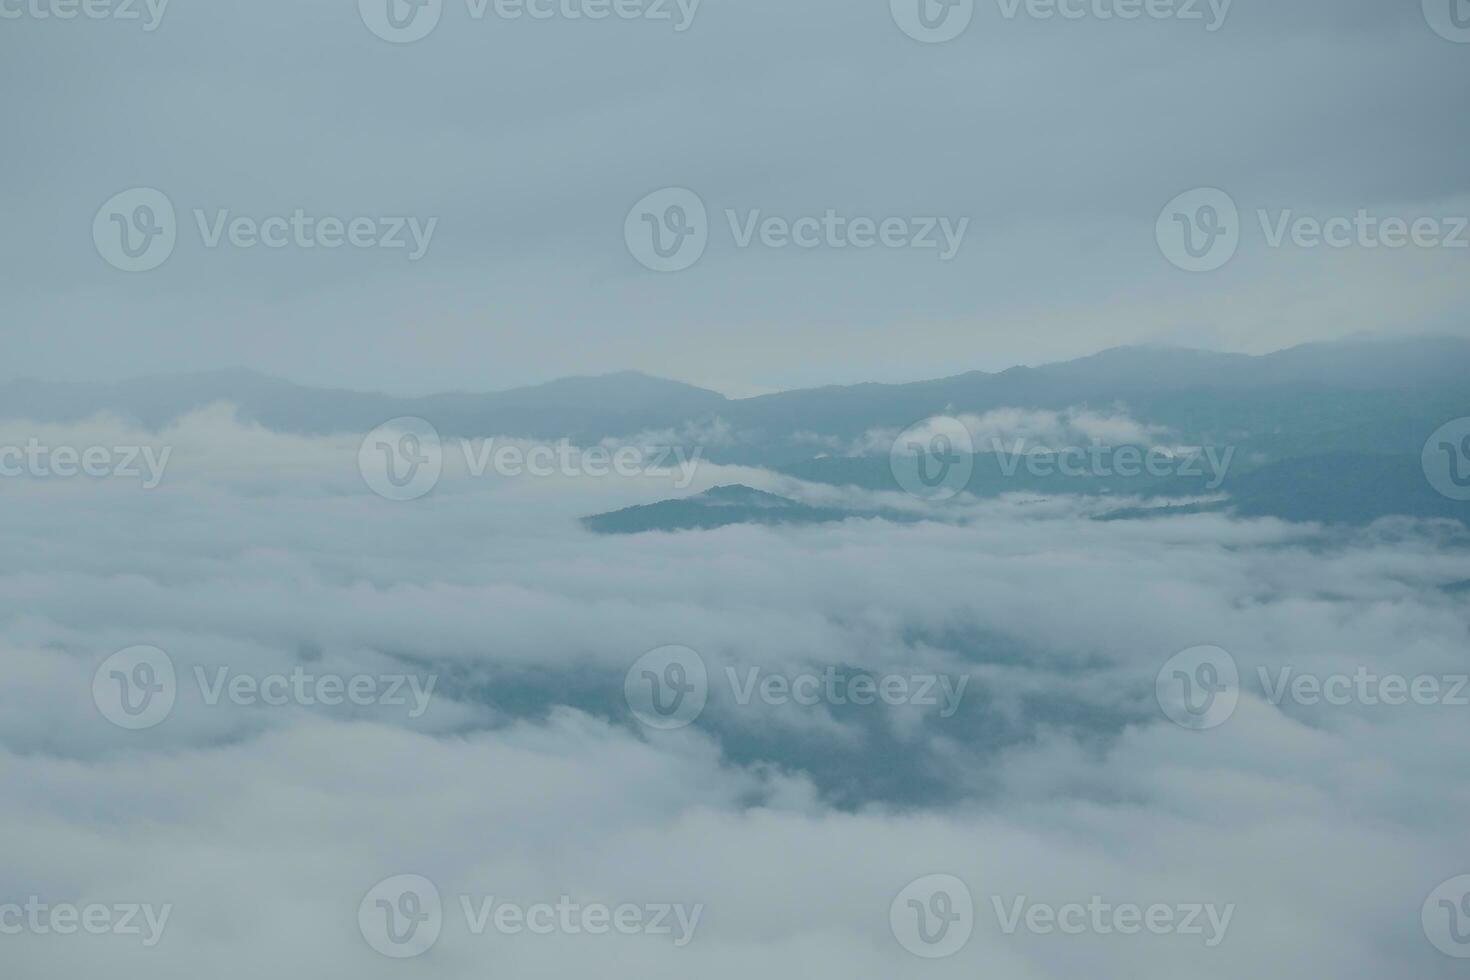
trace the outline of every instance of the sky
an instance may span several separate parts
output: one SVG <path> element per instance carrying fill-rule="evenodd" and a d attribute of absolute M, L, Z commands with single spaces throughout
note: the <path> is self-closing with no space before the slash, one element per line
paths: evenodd
<path fill-rule="evenodd" d="M 49 17 L 51 0 L 3 0 L 0 4 L 0 118 L 7 178 L 0 187 L 0 377 L 97 381 L 240 365 L 311 384 L 411 393 L 508 388 L 568 375 L 636 369 L 742 395 L 815 384 L 907 380 L 1076 357 L 1124 343 L 1169 343 L 1252 353 L 1359 334 L 1467 333 L 1466 239 L 1455 218 L 1470 214 L 1470 147 L 1463 122 L 1470 71 L 1470 37 L 1451 20 L 1450 0 L 1245 0 L 1147 8 L 1174 15 L 1120 20 L 1118 0 L 1068 0 L 1056 17 L 1044 5 L 978 0 L 958 36 L 940 41 L 902 0 L 706 0 L 696 5 L 624 0 L 607 19 L 571 18 L 597 0 L 532 4 L 548 17 L 510 17 L 520 4 L 447 0 L 421 14 L 425 37 L 405 42 L 373 0 L 99 5 L 105 19 Z M 159 193 L 175 216 L 157 267 L 127 272 L 117 236 L 139 213 L 136 188 Z M 1225 245 L 1197 272 L 1167 239 L 1177 215 L 1203 223 L 1210 198 L 1176 197 L 1202 187 L 1221 190 L 1237 214 L 1222 213 Z M 684 189 L 684 218 L 702 252 L 679 271 L 654 271 L 645 221 L 674 218 L 666 188 Z M 1335 248 L 1294 223 L 1357 217 L 1373 222 L 1431 220 L 1422 242 L 1387 249 L 1356 231 Z M 281 234 L 298 209 L 313 232 L 261 246 L 249 222 Z M 859 219 L 893 220 L 891 240 L 860 249 Z M 814 247 L 791 246 L 774 217 Z"/>
<path fill-rule="evenodd" d="M 1470 950 L 1470 767 L 1464 746 L 1470 549 L 1462 523 L 1397 517 L 1342 528 L 1186 508 L 1109 521 L 1149 502 L 1114 494 L 951 496 L 808 484 L 782 473 L 697 459 L 691 471 L 592 472 L 589 449 L 570 470 L 506 472 L 478 447 L 399 418 L 367 434 L 293 435 L 218 402 L 145 426 L 108 412 L 62 422 L 0 417 L 0 449 L 30 465 L 1 475 L 0 643 L 0 962 L 17 978 L 487 977 L 1140 978 L 1460 977 Z M 411 393 L 499 389 L 633 368 L 739 395 L 824 384 L 918 379 L 1078 357 L 1121 344 L 1179 344 L 1253 353 L 1362 335 L 1470 334 L 1469 0 L 257 0 L 0 0 L 0 377 L 99 382 L 241 366 L 307 384 Z M 739 484 L 863 516 L 813 527 L 741 525 L 685 534 L 596 535 L 579 518 Z M 1234 440 L 1270 435 L 1290 452 L 1395 439 L 1459 390 L 1401 386 L 1298 414 L 1264 401 Z M 1056 404 L 949 420 L 981 437 L 1180 443 L 1184 436 L 1126 405 Z M 693 913 L 682 936 L 474 928 L 473 911 L 563 902 Z M 1186 929 L 1058 931 L 1008 915 L 1100 903 L 1209 911 L 1213 938 Z M 938 684 L 953 700 L 796 699 L 779 694 L 825 675 Z M 1450 687 L 1415 703 L 1311 697 L 1293 684 L 1363 678 Z M 1463 417 L 1402 458 L 1457 501 Z M 927 424 L 865 432 L 850 449 L 880 459 L 912 436 L 916 460 L 955 449 Z M 40 901 L 65 916 L 145 908 L 141 935 L 112 918 L 94 935 L 17 917 Z M 371 690 L 365 702 L 268 692 L 298 676 Z M 495 445 L 528 455 L 552 447 L 507 436 Z M 680 436 L 730 437 L 720 418 Z M 1204 428 L 1235 425 L 1206 404 Z"/>

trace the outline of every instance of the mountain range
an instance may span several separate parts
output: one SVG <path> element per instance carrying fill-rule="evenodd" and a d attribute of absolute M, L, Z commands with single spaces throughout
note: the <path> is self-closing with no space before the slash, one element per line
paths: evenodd
<path fill-rule="evenodd" d="M 796 390 L 734 400 L 710 390 L 634 372 L 563 379 L 529 387 L 486 393 L 458 392 L 412 397 L 303 386 L 243 369 L 150 377 L 112 384 L 57 383 L 22 380 L 0 385 L 0 417 L 53 421 L 74 420 L 105 410 L 154 428 L 215 401 L 235 404 L 243 418 L 279 431 L 316 434 L 366 432 L 388 418 L 412 415 L 430 419 L 445 436 L 509 436 L 589 442 L 722 420 L 736 433 L 762 434 L 772 444 L 796 432 L 852 438 L 876 427 L 904 426 L 935 413 L 981 413 L 997 408 L 1058 409 L 1072 406 L 1126 404 L 1136 415 L 1183 427 L 1252 418 L 1254 405 L 1273 412 L 1295 403 L 1303 410 L 1328 414 L 1347 400 L 1393 412 L 1378 428 L 1386 433 L 1403 414 L 1437 416 L 1442 405 L 1460 405 L 1470 383 L 1470 339 L 1421 338 L 1409 340 L 1318 343 L 1258 356 L 1175 348 L 1127 347 L 1041 367 L 1016 367 L 996 373 L 974 371 L 939 379 L 899 384 L 869 383 Z M 1323 417 L 1314 428 L 1333 429 L 1335 420 Z"/>
<path fill-rule="evenodd" d="M 1090 413 L 1134 421 L 1160 442 L 1180 446 L 1230 446 L 1236 461 L 1224 486 L 1206 488 L 1188 478 L 1069 479 L 998 475 L 998 459 L 977 445 L 975 494 L 1012 490 L 1186 496 L 1220 488 L 1245 512 L 1362 521 L 1386 514 L 1461 516 L 1466 505 L 1426 491 L 1417 459 L 1429 435 L 1450 419 L 1470 416 L 1470 341 L 1453 337 L 1309 344 L 1259 356 L 1159 347 L 1125 347 L 1066 362 L 987 373 L 974 371 L 928 381 L 819 387 L 735 400 L 696 386 L 633 372 L 565 379 L 507 391 L 410 397 L 305 386 L 244 370 L 155 377 L 104 385 L 16 381 L 0 386 L 0 416 L 47 422 L 72 421 L 105 412 L 154 429 L 208 405 L 227 401 L 243 419 L 276 431 L 314 435 L 364 433 L 400 415 L 427 418 L 444 437 L 563 439 L 582 446 L 626 438 L 696 449 L 710 462 L 764 467 L 812 482 L 896 490 L 883 439 L 934 415 L 986 417 L 986 413 Z"/>

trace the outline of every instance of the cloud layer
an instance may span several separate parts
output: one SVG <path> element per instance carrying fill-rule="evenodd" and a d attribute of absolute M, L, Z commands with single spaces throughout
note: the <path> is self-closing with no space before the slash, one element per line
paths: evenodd
<path fill-rule="evenodd" d="M 669 494 L 657 480 L 447 478 L 424 500 L 393 504 L 363 487 L 353 440 L 297 440 L 241 425 L 220 409 L 151 435 L 101 421 L 43 432 L 52 445 L 169 444 L 173 462 L 157 490 L 116 479 L 8 479 L 2 533 L 8 553 L 28 557 L 0 576 L 0 646 L 10 677 L 0 692 L 0 901 L 169 903 L 174 909 L 162 942 L 148 950 L 130 936 L 0 936 L 12 974 L 24 979 L 105 969 L 120 977 L 255 976 L 268 969 L 327 976 L 754 975 L 1056 977 L 1087 967 L 1105 975 L 1222 977 L 1457 975 L 1419 927 L 1420 904 L 1466 852 L 1470 767 L 1459 756 L 1466 707 L 1272 704 L 1256 680 L 1258 668 L 1435 675 L 1462 673 L 1470 607 L 1446 585 L 1470 579 L 1470 551 L 1443 527 L 1390 523 L 1352 534 L 1213 516 L 1151 521 L 1094 522 L 1075 501 L 956 501 L 964 524 L 853 522 L 822 530 L 731 527 L 713 533 L 597 538 L 580 530 L 577 516 Z M 92 675 L 108 654 L 140 643 L 165 649 L 187 680 L 195 667 L 246 673 L 412 674 L 439 678 L 430 709 L 419 719 L 390 707 L 207 703 L 189 681 L 163 724 L 131 733 L 106 723 L 92 700 Z M 460 895 L 516 902 L 680 903 L 704 906 L 694 941 L 678 948 L 665 936 L 472 935 L 457 910 Z M 726 668 L 790 677 L 832 669 L 969 678 L 961 709 L 948 719 L 925 707 L 741 702 L 720 682 Z M 1111 902 L 1234 905 L 1228 932 L 1214 949 L 1193 936 L 1004 933 L 993 902 L 1085 903 L 1096 894 Z M 379 957 L 358 932 L 357 903 L 384 877 L 423 874 L 445 897 L 444 935 L 425 957 L 402 964 Z M 672 643 L 698 650 L 713 677 L 708 708 L 690 727 L 645 730 L 622 700 L 624 673 L 644 652 Z M 1155 674 L 1174 653 L 1206 643 L 1231 652 L 1245 681 L 1234 717 L 1213 731 L 1186 731 L 1167 720 L 1155 699 Z M 891 934 L 889 904 L 910 881 L 939 872 L 964 880 L 977 906 L 973 938 L 953 958 L 920 963 Z M 738 475 L 760 483 L 759 474 L 705 467 L 691 493 Z"/>

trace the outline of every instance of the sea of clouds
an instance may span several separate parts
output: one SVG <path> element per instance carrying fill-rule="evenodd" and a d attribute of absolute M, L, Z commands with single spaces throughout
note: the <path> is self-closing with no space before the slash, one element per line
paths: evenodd
<path fill-rule="evenodd" d="M 1179 728 L 1158 707 L 1154 679 L 1174 653 L 1208 643 L 1230 651 L 1247 679 L 1260 668 L 1446 675 L 1465 672 L 1470 610 L 1470 547 L 1451 526 L 1390 521 L 1354 532 L 1210 515 L 1098 522 L 1095 503 L 1014 498 L 932 504 L 933 521 L 600 537 L 581 528 L 578 517 L 671 496 L 675 478 L 471 477 L 451 464 L 433 494 L 398 504 L 371 494 L 358 471 L 358 439 L 273 435 L 214 408 L 152 433 L 101 418 L 69 427 L 0 423 L 0 443 L 171 446 L 167 473 L 155 489 L 121 478 L 27 476 L 0 481 L 0 659 L 0 902 L 165 903 L 173 912 L 156 946 L 125 935 L 0 935 L 6 975 L 144 978 L 375 977 L 1006 977 L 1456 977 L 1464 968 L 1425 939 L 1420 906 L 1440 881 L 1470 871 L 1470 763 L 1462 750 L 1470 706 L 1275 704 L 1248 681 L 1232 718 L 1208 732 Z M 702 905 L 698 931 L 685 946 L 658 935 L 473 935 L 451 914 L 433 950 L 406 962 L 379 956 L 359 930 L 359 902 L 380 880 L 421 874 L 454 898 Z M 787 675 L 829 668 L 969 678 L 963 708 L 949 719 L 924 706 L 741 703 L 718 690 L 696 723 L 670 732 L 644 728 L 623 700 L 624 674 L 645 652 L 671 644 L 697 650 L 716 677 L 729 668 Z M 142 732 L 110 725 L 93 700 L 93 674 L 111 653 L 143 643 L 166 651 L 180 671 L 434 676 L 433 699 L 419 716 L 388 705 L 210 704 L 187 682 L 167 720 Z M 1196 936 L 1005 933 L 991 901 L 1086 902 L 1096 894 L 1114 902 L 1234 905 L 1228 933 L 1209 949 Z M 890 904 L 911 881 L 934 873 L 959 877 L 975 897 L 974 936 L 948 959 L 916 959 L 890 929 Z M 702 465 L 690 493 L 734 481 L 865 509 L 884 495 L 805 487 L 757 471 Z"/>

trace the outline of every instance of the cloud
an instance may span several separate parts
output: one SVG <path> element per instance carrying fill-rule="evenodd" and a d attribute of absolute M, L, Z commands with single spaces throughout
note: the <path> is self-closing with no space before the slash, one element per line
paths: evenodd
<path fill-rule="evenodd" d="M 1034 410 L 1010 407 L 991 410 L 979 415 L 966 413 L 956 416 L 969 434 L 976 452 L 1050 452 L 1078 446 L 1154 445 L 1167 429 L 1135 420 L 1121 405 L 1108 412 L 1074 405 L 1063 410 Z M 849 447 L 848 455 L 888 455 L 901 432 L 897 428 L 870 429 Z M 919 424 L 910 432 L 913 441 L 922 444 L 943 433 L 942 425 L 931 419 Z"/>
<path fill-rule="evenodd" d="M 1347 532 L 1214 515 L 1100 523 L 1074 500 L 970 502 L 952 524 L 853 521 L 820 529 L 728 528 L 709 533 L 602 538 L 581 531 L 576 517 L 669 492 L 655 481 L 478 478 L 453 471 L 423 500 L 393 504 L 363 486 L 353 440 L 279 437 L 210 410 L 152 437 L 103 420 L 44 430 L 48 441 L 81 445 L 162 439 L 176 448 L 167 479 L 154 491 L 120 480 L 7 479 L 3 547 L 27 558 L 0 573 L 0 827 L 4 899 L 169 903 L 176 907 L 163 942 L 147 951 L 123 937 L 4 936 L 8 968 L 21 979 L 102 971 L 131 979 L 207 972 L 231 980 L 288 964 L 312 974 L 400 975 L 357 934 L 356 905 L 376 881 L 403 872 L 429 876 L 446 896 L 493 895 L 504 901 L 684 902 L 706 908 L 694 943 L 676 949 L 665 937 L 473 936 L 455 919 L 419 966 L 446 978 L 551 974 L 890 977 L 921 966 L 888 932 L 889 903 L 910 880 L 942 871 L 966 881 L 979 909 L 974 939 L 954 959 L 921 964 L 936 976 L 1058 977 L 1088 966 L 1103 975 L 1233 977 L 1455 975 L 1419 931 L 1419 903 L 1466 852 L 1470 765 L 1459 759 L 1462 707 L 1273 705 L 1253 681 L 1259 667 L 1439 674 L 1461 672 L 1470 607 L 1440 586 L 1470 579 L 1470 554 L 1430 526 L 1404 524 Z M 173 714 L 154 729 L 128 733 L 105 722 L 92 702 L 92 672 L 109 653 L 140 643 L 165 648 L 182 670 L 434 673 L 441 680 L 423 718 L 380 707 L 210 705 L 184 687 Z M 671 643 L 696 649 L 718 679 L 727 666 L 785 676 L 827 670 L 968 676 L 964 706 L 952 719 L 915 706 L 741 703 L 715 685 L 704 715 L 682 731 L 645 731 L 621 700 L 624 672 L 643 652 Z M 1234 903 L 1227 939 L 1208 951 L 1190 936 L 1048 936 L 1000 931 L 991 901 L 1081 902 L 1096 894 L 1115 902 Z M 1234 717 L 1215 731 L 1189 732 L 1166 720 L 1154 699 L 1155 674 L 1173 653 L 1204 643 L 1230 650 L 1247 682 Z"/>

